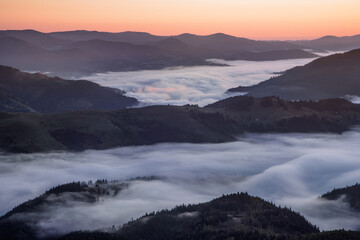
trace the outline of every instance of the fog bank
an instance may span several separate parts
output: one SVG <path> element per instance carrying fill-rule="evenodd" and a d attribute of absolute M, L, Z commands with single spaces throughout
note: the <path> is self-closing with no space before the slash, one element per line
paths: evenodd
<path fill-rule="evenodd" d="M 95 82 L 103 86 L 107 86 L 122 89 L 126 91 L 128 96 L 134 97 L 147 105 L 161 104 L 164 105 L 170 104 L 174 105 L 195 104 L 203 106 L 236 94 L 226 94 L 225 92 L 230 88 L 236 87 L 240 85 L 245 86 L 253 85 L 266 80 L 280 72 L 291 68 L 297 66 L 305 64 L 315 59 L 293 59 L 289 60 L 267 61 L 254 62 L 252 61 L 237 61 L 211 60 L 224 64 L 231 65 L 226 67 L 207 66 L 195 67 L 185 67 L 171 68 L 160 70 L 152 70 L 128 72 L 120 72 L 100 73 L 88 76 L 82 78 Z"/>
<path fill-rule="evenodd" d="M 105 197 L 96 204 L 87 204 L 71 203 L 64 206 L 50 206 L 45 213 L 35 213 L 21 217 L 38 218 L 42 219 L 38 227 L 43 231 L 64 233 L 69 231 L 91 229 L 122 224 L 145 213 L 175 206 L 184 203 L 197 203 L 207 201 L 227 193 L 244 191 L 298 211 L 323 230 L 344 228 L 359 229 L 359 214 L 352 213 L 344 203 L 330 202 L 318 199 L 318 196 L 334 188 L 353 184 L 359 181 L 360 171 L 360 162 L 358 158 L 358 147 L 360 143 L 360 129 L 358 128 L 340 135 L 334 134 L 249 134 L 239 137 L 239 141 L 225 144 L 161 144 L 150 146 L 126 147 L 102 151 L 86 151 L 82 153 L 55 152 L 51 153 L 4 155 L 0 156 L 0 187 L 2 192 L 0 196 L 1 214 L 5 213 L 13 207 L 24 201 L 37 196 L 53 186 L 74 181 L 84 181 L 100 179 L 122 180 L 134 177 L 155 175 L 167 178 L 147 182 L 137 181 L 115 197 Z"/>

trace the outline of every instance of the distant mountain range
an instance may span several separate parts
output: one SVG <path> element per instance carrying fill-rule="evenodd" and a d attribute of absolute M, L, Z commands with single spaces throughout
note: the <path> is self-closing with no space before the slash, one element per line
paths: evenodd
<path fill-rule="evenodd" d="M 157 36 L 140 32 L 128 32 L 114 33 L 90 31 L 77 31 L 46 33 L 30 30 L 5 30 L 0 32 L 0 64 L 7 65 L 30 71 L 50 72 L 54 75 L 65 76 L 80 76 L 96 72 L 117 71 L 131 71 L 147 69 L 161 69 L 166 67 L 181 66 L 216 65 L 205 60 L 215 58 L 229 60 L 238 60 L 261 61 L 300 58 L 314 58 L 319 56 L 305 49 L 320 50 L 338 50 L 339 47 L 334 48 L 329 45 L 322 45 L 322 41 L 316 45 L 311 43 L 318 40 L 297 42 L 281 41 L 259 41 L 236 37 L 220 33 L 204 36 L 189 34 L 183 34 L 175 36 Z M 357 36 L 350 37 L 349 44 L 341 44 L 343 49 L 357 47 Z"/>
<path fill-rule="evenodd" d="M 352 36 L 346 36 L 342 37 L 332 36 L 325 36 L 317 39 L 311 40 L 307 40 L 293 41 L 291 42 L 297 44 L 313 49 L 318 49 L 336 51 L 346 51 L 355 49 L 360 48 L 360 35 L 356 35 Z"/>
<path fill-rule="evenodd" d="M 296 67 L 286 71 L 279 76 L 270 79 L 253 86 L 247 87 L 238 87 L 229 89 L 229 92 L 245 92 L 249 95 L 256 97 L 275 96 L 290 100 L 314 100 L 330 98 L 335 98 L 355 95 L 356 96 L 360 96 L 360 49 L 347 52 L 343 54 L 337 54 L 317 59 L 304 66 Z"/>
<path fill-rule="evenodd" d="M 112 110 L 135 105 L 138 101 L 134 98 L 125 96 L 121 90 L 104 87 L 92 82 L 83 80 L 74 81 L 70 80 L 66 80 L 56 77 L 49 77 L 40 73 L 33 74 L 25 73 L 10 67 L 0 66 L 0 111 L 15 112 L 30 112 L 53 113 L 80 110 Z"/>

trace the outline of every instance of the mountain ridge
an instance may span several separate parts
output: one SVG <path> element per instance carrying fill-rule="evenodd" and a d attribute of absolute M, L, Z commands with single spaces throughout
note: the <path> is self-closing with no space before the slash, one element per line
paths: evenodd
<path fill-rule="evenodd" d="M 56 75 L 66 76 L 64 74 L 79 76 L 98 72 L 117 71 L 131 71 L 155 69 L 162 69 L 167 67 L 184 66 L 192 66 L 215 65 L 205 60 L 212 58 L 219 58 L 227 60 L 271 60 L 318 57 L 305 51 L 302 46 L 284 41 L 259 41 L 227 35 L 220 33 L 203 36 L 191 34 L 183 34 L 175 36 L 158 36 L 143 32 L 126 32 L 114 33 L 82 30 L 78 31 L 43 33 L 32 30 L 11 30 L 0 32 L 0 38 L 14 37 L 13 41 L 25 41 L 18 44 L 19 48 L 27 49 L 31 48 L 27 43 L 38 47 L 37 52 L 33 48 L 33 56 L 15 50 L 11 51 L 5 49 L 13 42 L 0 44 L 0 64 L 7 65 L 31 71 L 51 72 Z M 76 55 L 66 55 L 67 49 L 75 46 L 84 51 Z M 123 44 L 123 49 L 112 52 L 105 50 L 116 44 Z M 145 47 L 153 52 L 154 57 L 150 59 L 146 54 L 140 54 Z M 244 51 L 254 53 L 256 57 L 245 57 L 240 54 Z M 177 44 L 168 44 L 166 40 L 170 38 L 178 40 Z M 98 46 L 91 48 L 85 47 L 95 40 Z M 280 57 L 271 51 L 283 51 Z M 288 53 L 289 50 L 295 50 L 299 52 Z M 126 49 L 124 43 L 128 44 Z"/>
<path fill-rule="evenodd" d="M 88 149 L 106 149 L 125 146 L 147 145 L 166 142 L 189 143 L 219 143 L 235 141 L 239 135 L 245 132 L 327 132 L 340 133 L 350 129 L 352 125 L 360 124 L 360 106 L 343 99 L 330 99 L 317 102 L 288 102 L 275 97 L 268 97 L 258 99 L 246 96 L 230 97 L 202 108 L 190 105 L 180 106 L 153 106 L 140 108 L 124 109 L 113 111 L 78 111 L 55 114 L 21 113 L 0 113 L 0 149 L 6 152 L 21 152 L 25 153 L 38 152 L 45 152 L 54 150 L 81 151 Z"/>
<path fill-rule="evenodd" d="M 8 95 L 1 96 L 5 99 L 6 96 L 9 101 L 15 98 L 30 109 L 39 112 L 51 113 L 68 111 L 92 109 L 117 109 L 133 105 L 137 103 L 136 99 L 120 94 L 109 88 L 103 87 L 95 83 L 89 81 L 81 80 L 76 81 L 72 80 L 66 80 L 56 77 L 51 77 L 38 73 L 31 74 L 22 72 L 13 68 L 4 66 L 0 66 L 0 88 L 7 92 Z"/>
<path fill-rule="evenodd" d="M 342 54 L 336 54 L 325 57 L 319 58 L 303 66 L 299 66 L 286 71 L 281 75 L 262 82 L 256 85 L 247 87 L 238 87 L 227 90 L 230 92 L 245 92 L 249 95 L 257 97 L 272 96 L 277 96 L 289 100 L 316 100 L 330 98 L 338 98 L 345 97 L 348 95 L 360 96 L 360 83 L 359 79 L 360 71 L 360 49 L 356 49 Z"/>

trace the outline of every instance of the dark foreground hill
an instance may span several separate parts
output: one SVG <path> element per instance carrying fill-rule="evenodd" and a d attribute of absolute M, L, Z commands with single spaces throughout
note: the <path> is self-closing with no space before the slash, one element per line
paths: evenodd
<path fill-rule="evenodd" d="M 256 239 L 279 239 L 278 237 L 302 234 L 317 233 L 318 229 L 307 221 L 304 217 L 286 208 L 278 207 L 257 197 L 252 197 L 245 193 L 239 193 L 220 197 L 210 202 L 193 205 L 179 206 L 171 210 L 164 210 L 157 213 L 147 214 L 137 220 L 125 224 L 116 232 L 111 233 L 99 232 L 74 232 L 59 239 L 146 239 L 150 240 L 173 239 L 245 239 L 249 240 Z M 109 182 L 102 180 L 95 183 L 71 183 L 55 187 L 38 197 L 22 204 L 0 218 L 0 238 L 5 239 L 39 239 L 39 235 L 44 239 L 58 238 L 59 236 L 44 235 L 38 227 L 37 221 L 44 221 L 42 213 L 53 206 L 58 208 L 65 207 L 69 204 L 79 203 L 91 205 L 99 201 L 98 196 L 105 195 L 105 200 L 114 196 L 133 182 Z M 149 181 L 153 178 L 139 178 L 140 181 Z M 25 216 L 32 216 L 31 219 Z"/>
<path fill-rule="evenodd" d="M 33 112 L 52 113 L 68 111 L 96 109 L 109 110 L 117 109 L 133 105 L 137 103 L 136 98 L 127 97 L 119 90 L 103 87 L 93 82 L 82 80 L 76 81 L 66 80 L 56 77 L 49 77 L 40 73 L 33 74 L 25 73 L 10 67 L 0 66 L 0 110 L 11 112 Z"/>
<path fill-rule="evenodd" d="M 339 133 L 347 130 L 352 126 L 360 123 L 360 106 L 343 99 L 330 99 L 317 102 L 308 102 L 304 101 L 294 102 L 285 101 L 275 97 L 268 97 L 258 99 L 246 96 L 237 96 L 220 101 L 202 108 L 195 106 L 154 106 L 141 108 L 125 109 L 114 111 L 81 111 L 56 114 L 18 113 L 0 113 L 0 148 L 5 151 L 12 152 L 37 152 L 55 150 L 71 150 L 104 149 L 122 146 L 154 144 L 164 142 L 214 143 L 235 141 L 237 136 L 245 131 L 252 132 L 332 132 Z"/>
<path fill-rule="evenodd" d="M 287 208 L 278 207 L 257 197 L 250 196 L 246 193 L 241 193 L 226 195 L 205 203 L 178 206 L 170 210 L 164 210 L 154 213 L 148 213 L 136 220 L 131 221 L 117 229 L 113 227 L 111 231 L 105 230 L 66 233 L 58 234 L 62 231 L 44 234 L 37 222 L 47 220 L 45 212 L 53 206 L 66 208 L 71 204 L 80 204 L 84 207 L 96 204 L 100 201 L 99 196 L 105 201 L 116 196 L 121 191 L 126 188 L 135 181 L 151 181 L 160 179 L 156 177 L 141 177 L 122 182 L 116 181 L 99 180 L 95 182 L 75 182 L 57 186 L 50 189 L 40 196 L 19 205 L 0 218 L 0 238 L 10 240 L 105 240 L 152 240 L 173 239 L 202 240 L 213 239 L 226 240 L 230 239 L 239 240 L 335 240 L 343 239 L 356 240 L 360 238 L 360 232 L 339 230 L 318 233 L 318 228 L 307 221 L 303 216 Z"/>
<path fill-rule="evenodd" d="M 285 99 L 298 100 L 312 99 L 313 100 L 330 98 L 343 97 L 347 95 L 355 95 L 360 96 L 360 49 L 341 54 L 337 54 L 326 57 L 320 58 L 302 67 L 296 67 L 287 71 L 280 76 L 272 78 L 253 86 L 247 87 L 240 87 L 229 89 L 230 92 L 247 92 L 249 95 L 257 97 L 270 96 L 278 96 Z"/>
<path fill-rule="evenodd" d="M 169 211 L 165 210 L 155 214 L 146 215 L 136 221 L 130 222 L 125 225 L 119 230 L 118 234 L 125 239 L 146 239 L 150 240 L 155 239 L 224 239 L 270 239 L 280 235 L 303 234 L 319 232 L 317 228 L 309 223 L 305 218 L 294 212 L 286 208 L 280 208 L 257 197 L 253 197 L 245 193 L 238 193 L 220 197 L 209 202 L 195 205 L 181 206 L 175 208 Z"/>

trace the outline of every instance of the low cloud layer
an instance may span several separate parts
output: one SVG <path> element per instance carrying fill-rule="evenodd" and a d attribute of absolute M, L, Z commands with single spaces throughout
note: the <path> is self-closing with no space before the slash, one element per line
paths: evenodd
<path fill-rule="evenodd" d="M 128 96 L 134 97 L 146 104 L 171 104 L 175 105 L 196 104 L 203 106 L 232 95 L 224 93 L 226 90 L 240 85 L 245 86 L 253 85 L 266 80 L 273 76 L 275 72 L 280 72 L 296 66 L 303 65 L 314 59 L 292 59 L 290 60 L 268 61 L 257 62 L 245 61 L 235 61 L 213 60 L 222 63 L 231 65 L 227 67 L 215 67 L 211 66 L 195 67 L 187 67 L 171 68 L 163 70 L 153 70 L 130 72 L 101 73 L 85 77 L 84 78 L 104 86 L 114 87 L 125 90 Z"/>
<path fill-rule="evenodd" d="M 101 201 L 94 204 L 84 203 L 70 203 L 63 207 L 55 206 L 49 207 L 45 213 L 40 214 L 41 220 L 38 225 L 44 232 L 64 232 L 120 225 L 147 212 L 173 207 L 178 204 L 204 202 L 227 193 L 244 191 L 298 211 L 323 230 L 344 228 L 349 229 L 358 229 L 360 214 L 352 213 L 344 202 L 330 202 L 318 199 L 318 196 L 334 188 L 353 184 L 359 181 L 360 171 L 360 162 L 358 156 L 358 147 L 360 143 L 360 128 L 339 135 L 335 134 L 250 134 L 239 137 L 237 142 L 221 144 L 161 144 L 150 146 L 127 147 L 101 151 L 88 151 L 81 153 L 56 152 L 52 153 L 5 155 L 0 156 L 0 188 L 3 192 L 0 196 L 1 215 L 18 204 L 39 195 L 52 186 L 73 181 L 84 181 L 100 179 L 119 180 L 140 176 L 149 176 L 154 175 L 166 177 L 165 179 L 144 182 L 138 181 L 119 193 L 116 197 L 103 197 Z M 34 219 L 34 215 L 20 216 Z"/>

